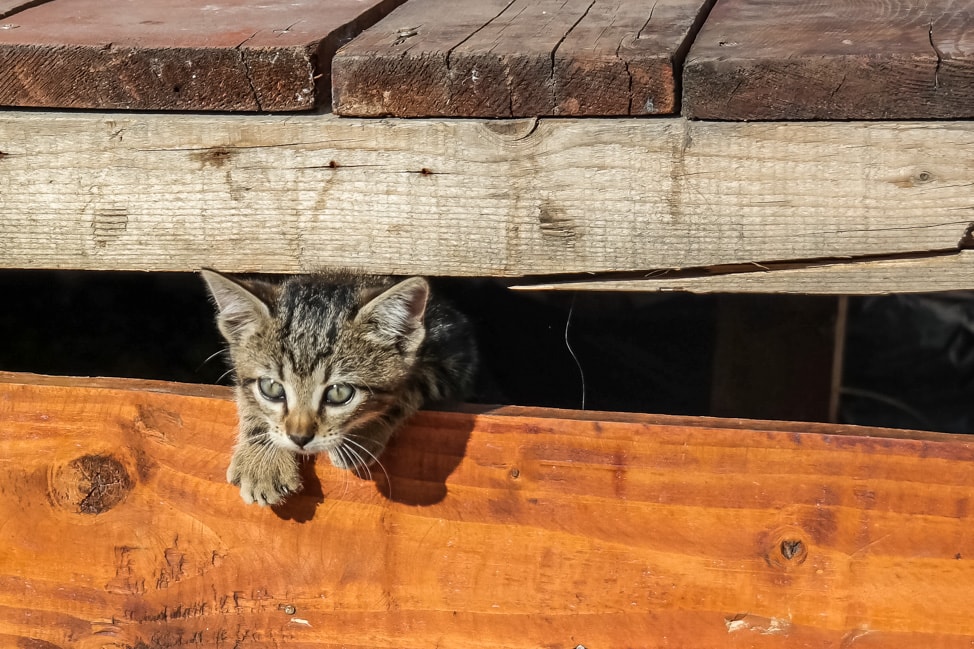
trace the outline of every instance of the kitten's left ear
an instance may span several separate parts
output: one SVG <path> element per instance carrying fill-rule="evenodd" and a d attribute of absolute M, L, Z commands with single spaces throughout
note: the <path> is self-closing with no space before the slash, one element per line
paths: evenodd
<path fill-rule="evenodd" d="M 262 299 L 242 284 L 218 272 L 208 269 L 201 269 L 201 273 L 217 306 L 218 312 L 217 323 L 220 330 L 229 343 L 237 343 L 245 336 L 259 328 L 262 324 L 271 318 L 269 307 Z"/>
<path fill-rule="evenodd" d="M 384 344 L 399 346 L 404 354 L 414 354 L 425 337 L 424 316 L 429 294 L 429 286 L 426 280 L 420 277 L 414 277 L 403 281 L 382 293 L 363 306 L 355 317 L 356 322 L 370 327 L 377 341 Z"/>

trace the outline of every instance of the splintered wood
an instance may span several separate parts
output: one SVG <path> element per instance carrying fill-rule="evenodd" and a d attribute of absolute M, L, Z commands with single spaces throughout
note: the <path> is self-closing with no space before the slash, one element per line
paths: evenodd
<path fill-rule="evenodd" d="M 237 419 L 226 389 L 129 381 L 52 379 L 7 374 L 0 376 L 0 545 L 0 643 L 21 647 L 92 647 L 252 646 L 396 648 L 714 646 L 766 648 L 864 646 L 891 649 L 969 646 L 974 637 L 969 605 L 974 573 L 974 510 L 974 442 L 955 436 L 809 425 L 508 409 L 478 414 L 423 412 L 402 432 L 371 481 L 318 463 L 305 465 L 306 490 L 278 510 L 245 505 L 224 477 Z"/>
<path fill-rule="evenodd" d="M 974 4 L 947 0 L 887 1 L 858 3 L 824 0 L 781 2 L 774 0 L 721 0 L 715 7 L 689 52 L 684 73 L 684 115 L 694 118 L 736 120 L 968 118 L 974 116 Z"/>
<path fill-rule="evenodd" d="M 196 0 L 126 1 L 107 3 L 100 0 L 55 0 L 48 2 L 0 2 L 0 14 L 6 18 L 0 33 L 0 105 L 87 108 L 271 111 L 308 110 L 329 99 L 330 58 L 340 44 L 387 13 L 403 0 L 327 0 L 324 4 L 319 0 L 216 0 L 208 3 Z"/>
<path fill-rule="evenodd" d="M 452 0 L 412 0 L 339 51 L 333 63 L 333 106 L 341 115 L 416 117 L 420 116 L 509 117 L 548 115 L 641 115 L 673 113 L 678 110 L 677 89 L 683 54 L 712 0 L 658 0 L 652 3 L 623 0 L 485 0 L 460 4 Z"/>

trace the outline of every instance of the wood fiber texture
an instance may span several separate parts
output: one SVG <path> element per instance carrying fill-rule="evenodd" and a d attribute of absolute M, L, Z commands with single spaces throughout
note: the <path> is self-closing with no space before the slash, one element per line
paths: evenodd
<path fill-rule="evenodd" d="M 335 113 L 352 116 L 381 116 L 526 117 L 546 115 L 611 116 L 666 114 L 679 111 L 677 91 L 683 55 L 712 0 L 567 0 L 488 0 L 458 4 L 452 0 L 412 0 L 340 50 L 334 59 L 333 102 Z"/>
<path fill-rule="evenodd" d="M 330 58 L 339 45 L 392 9 L 400 0 L 261 0 L 216 0 L 207 3 L 196 0 L 122 0 L 110 3 L 94 0 L 54 0 L 18 11 L 8 11 L 0 36 L 0 105 L 94 109 L 265 111 L 309 110 L 330 98 Z"/>
<path fill-rule="evenodd" d="M 771 290 L 876 292 L 970 288 L 970 257 L 957 251 L 971 227 L 971 170 L 974 166 L 974 124 L 962 121 L 943 123 L 716 123 L 669 119 L 378 120 L 319 115 L 66 114 L 37 111 L 0 113 L 0 266 L 7 268 L 60 268 L 188 271 L 208 265 L 229 272 L 307 272 L 336 265 L 389 274 L 522 276 L 613 271 L 633 271 L 650 286 L 691 290 Z M 925 255 L 932 251 L 953 256 L 909 261 L 882 262 L 883 256 Z M 709 267 L 729 264 L 743 272 L 717 275 Z"/>
<path fill-rule="evenodd" d="M 686 647 L 963 647 L 974 641 L 974 621 L 968 613 L 974 570 L 971 500 L 974 495 L 974 443 L 964 437 L 831 426 L 523 409 L 419 413 L 398 437 L 372 481 L 318 463 L 305 465 L 306 489 L 279 510 L 244 505 L 224 476 L 237 419 L 227 389 L 120 380 L 59 379 L 3 374 L 0 378 L 0 581 L 0 644 L 21 647 L 119 647 L 468 648 L 681 646 Z"/>
<path fill-rule="evenodd" d="M 886 0 L 865 3 L 836 0 L 781 2 L 774 0 L 720 0 L 693 44 L 686 62 L 683 87 L 684 115 L 695 118 L 737 120 L 954 119 L 974 117 L 974 4 L 963 0 Z"/>

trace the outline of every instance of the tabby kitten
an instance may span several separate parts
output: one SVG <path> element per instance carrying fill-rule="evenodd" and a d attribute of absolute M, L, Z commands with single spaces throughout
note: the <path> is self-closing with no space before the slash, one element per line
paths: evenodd
<path fill-rule="evenodd" d="M 239 487 L 244 502 L 271 506 L 301 488 L 297 454 L 326 453 L 334 466 L 350 469 L 376 462 L 396 428 L 424 404 L 464 398 L 472 386 L 477 359 L 471 328 L 465 317 L 431 295 L 428 281 L 417 276 L 397 282 L 393 278 L 336 273 L 293 277 L 278 283 L 236 280 L 206 268 L 201 271 L 217 307 L 217 324 L 228 345 L 235 377 L 240 429 L 226 478 Z"/>

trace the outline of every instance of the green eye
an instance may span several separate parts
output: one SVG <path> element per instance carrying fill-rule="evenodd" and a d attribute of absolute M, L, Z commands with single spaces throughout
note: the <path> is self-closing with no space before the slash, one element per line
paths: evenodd
<path fill-rule="evenodd" d="M 355 393 L 355 388 L 349 384 L 343 383 L 339 383 L 328 386 L 325 391 L 324 395 L 326 403 L 330 405 L 342 405 L 347 403 L 351 400 Z"/>
<path fill-rule="evenodd" d="M 271 401 L 277 402 L 285 400 L 285 390 L 283 385 L 279 382 L 269 377 L 261 377 L 257 383 L 259 391 L 264 398 Z"/>

